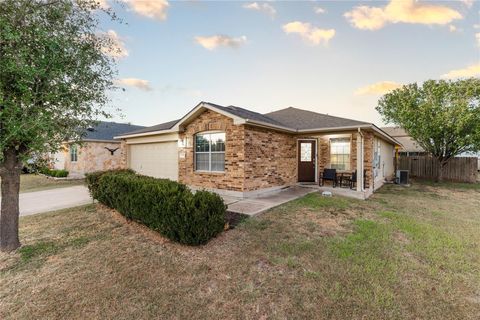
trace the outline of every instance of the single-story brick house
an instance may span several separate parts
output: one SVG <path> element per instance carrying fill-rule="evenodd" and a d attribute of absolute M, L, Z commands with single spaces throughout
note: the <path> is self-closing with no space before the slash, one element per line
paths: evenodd
<path fill-rule="evenodd" d="M 365 183 L 357 183 L 357 190 L 366 197 L 394 175 L 394 149 L 398 142 L 373 124 L 354 120 L 336 117 L 295 108 L 288 108 L 264 114 L 233 106 L 226 107 L 206 102 L 201 102 L 181 119 L 138 130 L 118 136 L 126 152 L 126 162 L 128 167 L 142 174 L 175 180 L 192 187 L 209 189 L 223 194 L 247 197 L 301 183 L 317 183 L 324 168 L 335 168 L 339 171 L 353 171 L 358 169 L 358 181 L 362 181 L 365 171 Z"/>
<path fill-rule="evenodd" d="M 84 176 L 84 174 L 95 171 L 122 168 L 126 166 L 125 162 L 124 148 L 121 148 L 121 142 L 113 138 L 124 132 L 142 129 L 145 127 L 123 123 L 107 122 L 101 121 L 94 127 L 86 129 L 85 135 L 82 139 L 81 143 L 69 141 L 64 142 L 60 150 L 51 156 L 51 167 L 55 169 L 67 170 L 71 176 Z"/>

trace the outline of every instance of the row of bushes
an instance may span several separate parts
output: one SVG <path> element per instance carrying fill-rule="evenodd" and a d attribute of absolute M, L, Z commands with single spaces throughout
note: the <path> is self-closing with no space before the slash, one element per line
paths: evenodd
<path fill-rule="evenodd" d="M 39 170 L 39 172 L 45 175 L 53 177 L 57 177 L 61 178 L 66 177 L 68 176 L 69 172 L 65 170 L 61 170 L 45 168 L 43 168 Z"/>
<path fill-rule="evenodd" d="M 192 193 L 185 185 L 165 179 L 158 179 L 139 175 L 130 170 L 114 170 L 88 174 L 86 178 L 87 184 L 92 197 L 107 206 L 115 209 L 127 218 L 139 222 L 160 233 L 170 239 L 185 244 L 194 245 L 203 244 L 224 230 L 226 207 L 220 195 L 205 191 L 199 191 Z"/>

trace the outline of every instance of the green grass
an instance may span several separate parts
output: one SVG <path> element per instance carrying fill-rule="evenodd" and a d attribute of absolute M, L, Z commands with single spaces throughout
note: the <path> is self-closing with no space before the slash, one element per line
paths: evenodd
<path fill-rule="evenodd" d="M 337 197 L 326 197 L 322 196 L 318 193 L 310 193 L 303 197 L 294 201 L 293 201 L 292 205 L 306 208 L 314 210 L 324 208 L 328 208 L 345 209 L 350 206 L 352 201 L 349 199 Z"/>
<path fill-rule="evenodd" d="M 388 184 L 366 202 L 338 197 L 326 198 L 314 193 L 276 208 L 260 216 L 248 219 L 201 247 L 189 247 L 175 244 L 103 207 L 94 205 L 56 212 L 21 218 L 21 240 L 24 246 L 15 254 L 0 254 L 0 319 L 66 318 L 73 319 L 96 318 L 241 319 L 477 319 L 480 312 L 480 202 L 477 189 L 418 183 L 414 183 L 410 188 Z"/>

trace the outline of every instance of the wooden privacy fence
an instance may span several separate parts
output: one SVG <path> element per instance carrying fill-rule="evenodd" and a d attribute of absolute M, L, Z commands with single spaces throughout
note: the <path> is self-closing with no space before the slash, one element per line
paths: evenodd
<path fill-rule="evenodd" d="M 450 181 L 474 183 L 477 181 L 478 167 L 478 158 L 474 157 L 458 157 L 450 160 L 445 167 L 443 173 L 443 178 Z M 436 176 L 438 168 L 438 163 L 436 159 L 428 156 L 402 156 L 398 158 L 397 169 L 400 170 L 408 170 L 411 177 L 426 178 L 430 179 Z"/>

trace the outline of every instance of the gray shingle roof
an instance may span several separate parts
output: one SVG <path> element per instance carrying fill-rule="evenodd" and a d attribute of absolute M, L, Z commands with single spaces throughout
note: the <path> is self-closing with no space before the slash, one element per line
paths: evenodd
<path fill-rule="evenodd" d="M 114 137 L 122 134 L 125 132 L 139 129 L 144 128 L 143 126 L 133 125 L 124 123 L 108 122 L 100 121 L 95 127 L 86 129 L 85 133 L 87 134 L 83 137 L 83 140 L 110 140 L 115 141 Z"/>
<path fill-rule="evenodd" d="M 268 113 L 264 115 L 280 123 L 284 126 L 289 128 L 301 130 L 311 129 L 330 128 L 364 125 L 370 124 L 370 123 L 327 115 L 310 111 L 290 107 L 284 109 Z"/>
<path fill-rule="evenodd" d="M 244 119 L 261 122 L 272 125 L 285 127 L 294 130 L 302 130 L 328 128 L 344 127 L 362 125 L 369 125 L 370 123 L 332 116 L 295 108 L 291 107 L 266 114 L 262 114 L 239 107 L 233 106 L 223 106 L 208 102 L 202 102 L 220 110 L 226 112 Z M 130 135 L 169 130 L 182 119 L 171 121 L 153 126 L 129 132 L 124 132 L 120 135 Z"/>
<path fill-rule="evenodd" d="M 283 124 L 270 117 L 268 117 L 265 115 L 252 111 L 240 107 L 232 106 L 228 106 L 226 107 L 207 102 L 208 104 L 213 106 L 219 109 L 245 119 L 246 119 L 268 123 L 273 125 L 284 126 Z"/>
<path fill-rule="evenodd" d="M 152 132 L 157 131 L 161 131 L 171 129 L 179 120 L 179 119 L 171 121 L 152 126 L 148 127 L 142 127 L 142 129 L 126 132 L 122 132 L 121 136 L 122 135 L 138 134 Z"/>

